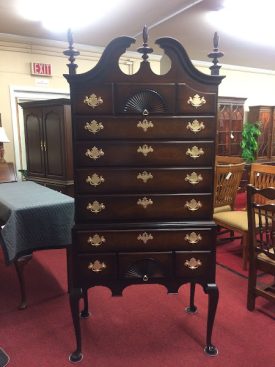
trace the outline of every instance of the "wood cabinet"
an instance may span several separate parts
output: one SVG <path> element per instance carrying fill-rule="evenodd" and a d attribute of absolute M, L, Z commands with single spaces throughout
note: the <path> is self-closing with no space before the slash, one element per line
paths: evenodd
<path fill-rule="evenodd" d="M 161 38 L 157 40 L 158 45 L 165 50 L 172 63 L 170 71 L 164 75 L 157 75 L 151 71 L 146 52 L 146 41 L 141 49 L 143 61 L 137 74 L 127 75 L 121 72 L 118 65 L 119 56 L 135 41 L 129 37 L 120 37 L 109 43 L 96 67 L 83 74 L 75 74 L 73 65 L 69 65 L 71 74 L 65 75 L 70 85 L 72 110 L 75 182 L 75 225 L 72 232 L 73 242 L 68 251 L 69 294 L 77 347 L 69 359 L 75 362 L 82 358 L 79 313 L 79 301 L 84 299 L 84 308 L 80 314 L 84 317 L 88 316 L 88 288 L 99 285 L 109 287 L 114 295 L 121 295 L 124 288 L 134 284 L 163 284 L 170 293 L 176 293 L 182 284 L 190 282 L 191 290 L 189 312 L 195 312 L 194 295 L 196 282 L 202 286 L 209 299 L 206 346 L 205 350 L 208 354 L 216 355 L 217 351 L 210 341 L 218 299 L 218 290 L 215 280 L 215 256 L 216 226 L 213 220 L 213 189 L 216 137 L 218 86 L 223 77 L 206 75 L 195 69 L 181 44 L 170 38 Z"/>
<path fill-rule="evenodd" d="M 257 161 L 263 161 L 267 163 L 270 162 L 275 161 L 275 106 L 261 106 L 249 106 L 248 119 L 249 122 L 261 122 L 261 134 L 258 139 L 259 146 L 257 156 Z"/>
<path fill-rule="evenodd" d="M 240 145 L 242 138 L 242 132 L 244 116 L 244 104 L 247 98 L 227 97 L 218 97 L 218 112 L 217 145 L 217 155 L 236 156 L 241 156 L 241 149 Z"/>
<path fill-rule="evenodd" d="M 23 109 L 26 147 L 27 169 L 27 179 L 32 180 L 67 194 L 73 194 L 73 180 L 72 157 L 72 142 L 71 113 L 70 100 L 66 99 L 55 99 L 50 100 L 26 102 L 19 104 Z"/>

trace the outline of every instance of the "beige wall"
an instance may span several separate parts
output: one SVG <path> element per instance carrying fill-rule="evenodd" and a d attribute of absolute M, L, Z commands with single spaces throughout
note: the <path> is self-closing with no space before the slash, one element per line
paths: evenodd
<path fill-rule="evenodd" d="M 64 49 L 68 46 L 61 42 L 37 41 L 22 39 L 3 41 L 0 36 L 0 112 L 2 116 L 2 124 L 6 131 L 11 143 L 5 144 L 5 156 L 7 161 L 17 162 L 17 169 L 21 168 L 15 158 L 18 150 L 18 136 L 15 128 L 19 122 L 14 120 L 17 116 L 14 110 L 16 104 L 14 92 L 15 89 L 37 92 L 69 93 L 69 88 L 63 74 L 68 72 L 67 65 L 68 61 L 63 54 Z M 275 72 L 262 70 L 249 69 L 224 65 L 221 69 L 220 74 L 226 76 L 219 88 L 219 92 L 220 96 L 243 97 L 247 98 L 246 106 L 260 104 L 275 105 Z M 77 72 L 80 73 L 91 69 L 97 62 L 101 54 L 102 50 L 91 47 L 86 47 L 82 45 L 77 46 L 81 54 L 77 59 L 78 68 Z M 30 62 L 37 62 L 48 63 L 52 65 L 52 77 L 39 77 L 31 75 L 30 70 Z M 134 53 L 129 53 L 122 56 L 120 65 L 125 72 L 130 72 L 137 69 L 140 59 L 138 55 Z M 160 69 L 165 70 L 169 62 L 165 56 L 160 63 L 160 57 L 151 55 L 150 58 L 154 67 L 154 71 L 158 73 Z M 210 64 L 194 61 L 195 66 L 203 72 L 210 74 L 209 69 Z"/>

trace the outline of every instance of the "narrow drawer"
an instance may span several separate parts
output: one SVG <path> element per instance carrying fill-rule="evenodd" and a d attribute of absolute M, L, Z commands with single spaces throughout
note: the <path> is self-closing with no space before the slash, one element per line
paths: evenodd
<path fill-rule="evenodd" d="M 75 149 L 77 153 L 76 162 L 77 167 L 102 166 L 117 166 L 128 165 L 133 167 L 164 166 L 184 166 L 188 167 L 213 166 L 214 152 L 214 141 L 151 141 L 144 141 L 112 141 L 108 142 L 104 141 L 76 142 Z"/>
<path fill-rule="evenodd" d="M 206 277 L 206 278 L 214 281 L 215 273 L 215 252 L 197 252 L 176 252 L 175 271 L 176 276 L 179 277 L 193 278 L 200 277 Z"/>
<path fill-rule="evenodd" d="M 177 250 L 187 251 L 210 250 L 215 248 L 215 228 L 191 227 L 182 230 L 176 229 L 155 229 L 145 228 L 138 230 L 134 229 L 126 230 L 107 230 L 97 229 L 92 231 L 88 230 L 84 231 L 76 231 L 75 236 L 75 240 L 78 247 L 78 251 L 89 253 L 96 252 L 126 251 L 130 252 L 145 251 L 167 251 Z"/>
<path fill-rule="evenodd" d="M 75 199 L 76 213 L 76 220 L 79 224 L 83 221 L 87 222 L 114 221 L 136 221 L 159 220 L 163 221 L 202 220 L 207 220 L 212 219 L 213 213 L 213 198 L 212 194 L 199 194 L 187 195 L 183 194 L 165 195 L 114 195 L 80 196 Z"/>
<path fill-rule="evenodd" d="M 186 84 L 179 83 L 178 88 L 177 109 L 177 113 L 182 114 L 202 114 L 207 113 L 211 114 L 215 113 L 216 109 L 217 101 L 217 96 L 216 92 L 211 93 L 197 90 L 190 87 Z"/>
<path fill-rule="evenodd" d="M 98 85 L 93 83 L 93 87 L 90 86 L 91 82 L 88 82 L 86 86 L 82 83 L 81 91 L 72 91 L 73 95 L 71 99 L 73 104 L 73 110 L 75 114 L 89 114 L 93 115 L 94 114 L 98 115 L 103 114 L 110 114 L 114 112 L 113 93 L 113 83 L 102 83 Z"/>
<path fill-rule="evenodd" d="M 123 253 L 119 254 L 119 278 L 134 279 L 139 280 L 143 282 L 147 282 L 151 280 L 170 277 L 172 273 L 172 253 L 167 252 L 165 253 L 155 252 L 147 253 Z"/>
<path fill-rule="evenodd" d="M 76 275 L 79 280 L 87 281 L 88 282 L 93 281 L 97 282 L 106 279 L 117 279 L 117 275 L 116 254 L 107 254 L 78 255 L 76 262 Z"/>
<path fill-rule="evenodd" d="M 135 193 L 139 192 L 154 193 L 176 193 L 211 192 L 213 189 L 213 170 L 209 168 L 148 168 L 142 167 L 141 169 L 125 168 L 107 168 L 95 167 L 97 168 L 81 169 L 76 170 L 75 188 L 78 193 L 90 193 L 94 194 L 101 193 Z"/>
<path fill-rule="evenodd" d="M 122 139 L 126 140 L 131 139 L 185 139 L 191 140 L 214 139 L 216 132 L 216 118 L 207 116 L 171 117 L 162 116 L 154 117 L 156 116 L 124 117 L 126 116 L 112 117 L 90 116 L 75 116 L 74 121 L 75 136 L 77 140 L 112 139 Z"/>

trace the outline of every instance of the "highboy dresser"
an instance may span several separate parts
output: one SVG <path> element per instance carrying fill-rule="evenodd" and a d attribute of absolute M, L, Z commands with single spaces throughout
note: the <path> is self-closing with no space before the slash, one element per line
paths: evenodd
<path fill-rule="evenodd" d="M 91 287 L 98 285 L 109 287 L 114 295 L 120 295 L 126 286 L 134 284 L 156 283 L 166 286 L 168 292 L 176 293 L 183 283 L 191 283 L 189 312 L 195 312 L 194 296 L 195 284 L 200 283 L 209 298 L 206 344 L 205 351 L 211 355 L 217 355 L 217 348 L 210 343 L 218 299 L 218 289 L 215 282 L 215 244 L 216 228 L 212 219 L 213 207 L 213 187 L 218 86 L 222 76 L 203 74 L 194 67 L 182 45 L 172 38 L 160 38 L 155 42 L 162 48 L 171 60 L 171 69 L 164 75 L 157 75 L 151 71 L 147 55 L 153 51 L 148 45 L 146 26 L 143 32 L 143 46 L 138 49 L 142 56 L 139 72 L 133 75 L 124 74 L 119 67 L 119 58 L 135 40 L 129 37 L 120 37 L 112 41 L 106 48 L 98 64 L 86 73 L 76 74 L 75 56 L 79 53 L 73 49 L 71 36 L 69 49 L 63 53 L 69 57 L 69 74 L 65 75 L 70 85 L 72 114 L 75 193 L 75 225 L 73 229 L 73 242 L 68 254 L 70 302 L 76 337 L 76 350 L 69 356 L 72 362 L 82 359 L 81 335 L 79 313 L 79 300 L 84 299 L 84 308 L 80 314 L 83 318 L 89 316 L 87 290 Z M 212 74 L 217 74 L 218 66 L 215 58 Z"/>

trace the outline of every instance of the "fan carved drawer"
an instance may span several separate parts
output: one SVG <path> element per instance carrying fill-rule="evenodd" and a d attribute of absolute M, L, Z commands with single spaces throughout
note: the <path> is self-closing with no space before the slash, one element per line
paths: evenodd
<path fill-rule="evenodd" d="M 166 252 L 167 253 L 153 252 L 139 253 L 119 253 L 119 277 L 122 278 L 137 280 L 144 282 L 160 278 L 168 278 L 172 276 L 172 253 Z"/>

